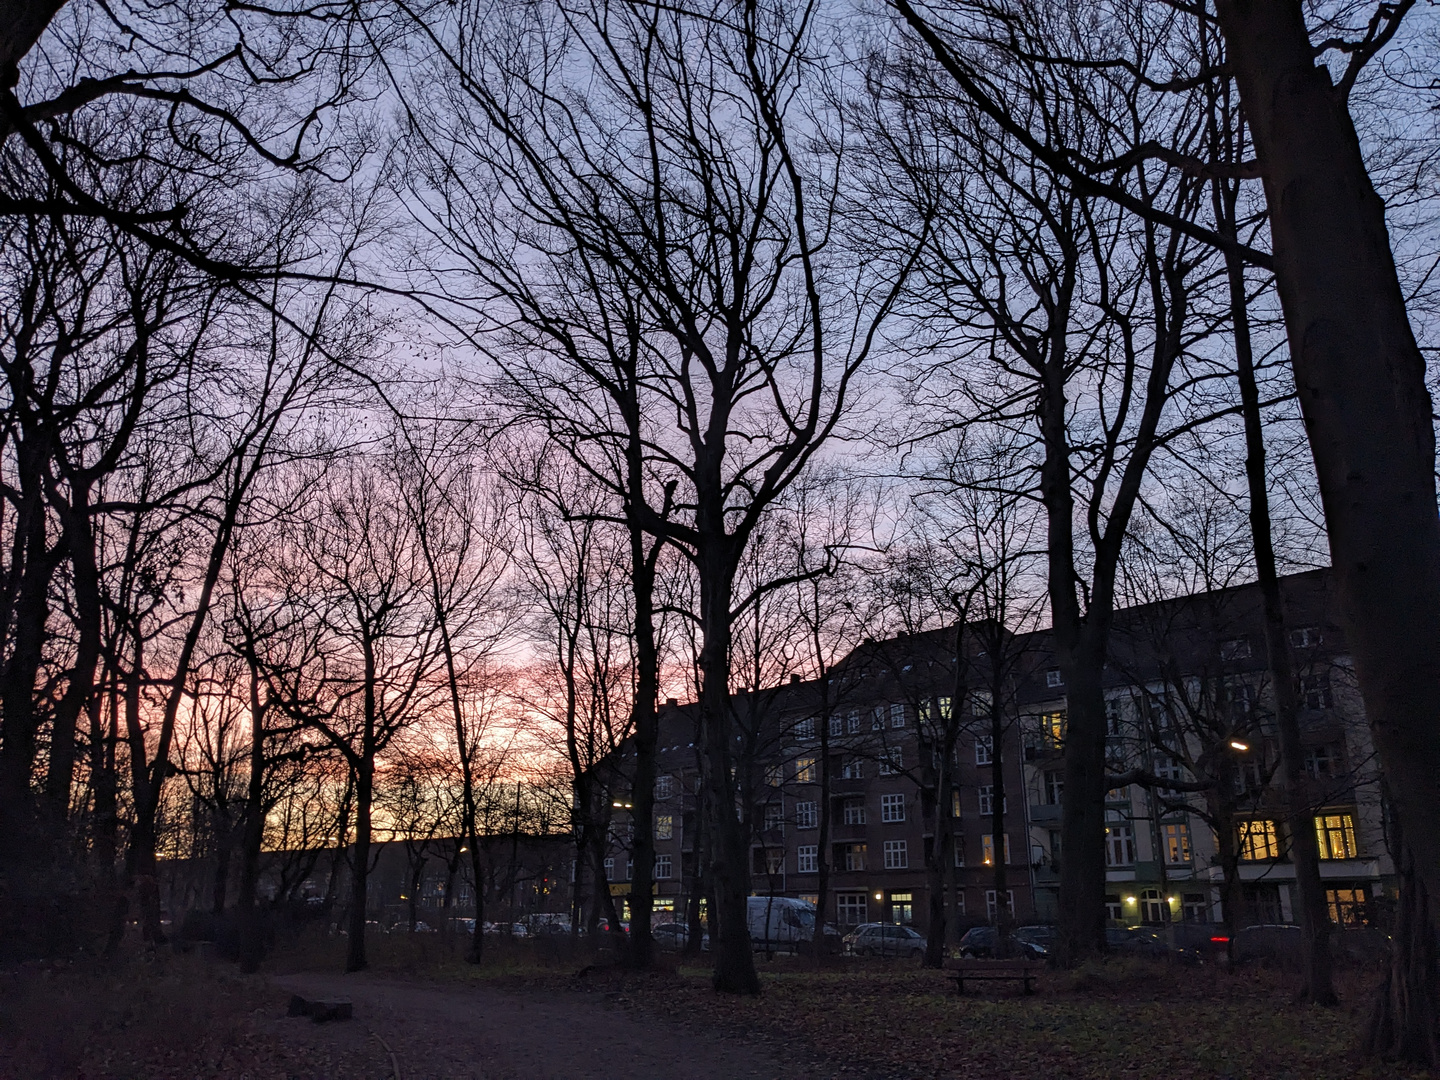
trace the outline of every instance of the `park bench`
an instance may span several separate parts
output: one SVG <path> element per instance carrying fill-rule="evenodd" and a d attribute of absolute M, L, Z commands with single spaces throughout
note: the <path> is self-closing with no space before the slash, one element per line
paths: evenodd
<path fill-rule="evenodd" d="M 956 983 L 956 994 L 963 994 L 965 982 L 984 981 L 1017 981 L 1022 983 L 1024 994 L 1029 995 L 1034 992 L 1034 983 L 1038 975 L 1038 966 L 1027 960 L 1007 960 L 961 959 L 946 963 L 947 977 Z"/>

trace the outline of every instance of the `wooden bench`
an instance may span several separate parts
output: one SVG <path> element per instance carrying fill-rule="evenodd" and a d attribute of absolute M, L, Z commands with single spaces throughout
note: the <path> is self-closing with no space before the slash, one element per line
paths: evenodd
<path fill-rule="evenodd" d="M 1035 981 L 1038 976 L 1038 966 L 1027 960 L 978 960 L 963 959 L 946 963 L 947 977 L 956 983 L 956 995 L 963 995 L 965 982 L 970 981 L 1021 981 L 1025 995 L 1033 994 Z"/>

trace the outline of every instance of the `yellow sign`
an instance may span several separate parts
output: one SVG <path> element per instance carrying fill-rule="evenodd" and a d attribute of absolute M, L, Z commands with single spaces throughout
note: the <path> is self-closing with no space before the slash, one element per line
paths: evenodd
<path fill-rule="evenodd" d="M 621 884 L 611 883 L 609 887 L 610 894 L 613 896 L 627 896 L 631 894 L 633 890 L 630 884 Z M 652 883 L 652 895 L 658 894 L 658 883 Z"/>

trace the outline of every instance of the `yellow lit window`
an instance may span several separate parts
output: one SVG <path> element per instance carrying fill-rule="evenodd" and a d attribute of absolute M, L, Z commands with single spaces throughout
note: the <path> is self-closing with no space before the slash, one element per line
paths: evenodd
<path fill-rule="evenodd" d="M 655 835 L 656 840 L 667 840 L 673 838 L 673 815 L 667 814 L 662 814 L 656 816 Z"/>
<path fill-rule="evenodd" d="M 1353 818 L 1350 813 L 1320 815 L 1315 818 L 1320 859 L 1347 859 L 1357 857 L 1358 853 Z"/>
<path fill-rule="evenodd" d="M 1267 819 L 1244 821 L 1239 828 L 1239 856 L 1244 861 L 1257 861 L 1275 859 L 1279 857 L 1278 835 L 1275 821 Z"/>
<path fill-rule="evenodd" d="M 1066 722 L 1066 714 L 1063 710 L 1042 714 L 1040 718 L 1042 739 L 1047 747 L 1057 749 L 1063 745 Z"/>
<path fill-rule="evenodd" d="M 812 757 L 803 757 L 796 760 L 796 783 L 814 783 L 816 778 L 816 759 Z"/>
<path fill-rule="evenodd" d="M 985 866 L 993 866 L 994 858 L 993 834 L 982 834 L 982 860 Z M 1008 833 L 1003 836 L 1003 846 L 1005 861 L 1008 866 L 1011 862 L 1011 854 Z"/>

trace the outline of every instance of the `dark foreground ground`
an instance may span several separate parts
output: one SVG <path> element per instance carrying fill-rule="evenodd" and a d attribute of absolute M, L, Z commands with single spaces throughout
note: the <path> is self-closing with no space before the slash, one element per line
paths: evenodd
<path fill-rule="evenodd" d="M 260 976 L 241 976 L 227 964 L 165 953 L 100 965 L 34 965 L 0 971 L 0 1078 L 224 1078 L 230 1080 L 549 1078 L 710 1078 L 955 1077 L 970 1080 L 1361 1080 L 1427 1076 L 1422 1072 L 1367 1061 L 1356 1054 L 1375 977 L 1366 969 L 1341 971 L 1342 1005 L 1330 1011 L 1293 1003 L 1294 978 L 1280 971 L 1171 967 L 1163 963 L 1113 961 L 1079 973 L 1047 973 L 1033 998 L 1003 990 L 956 998 L 940 975 L 895 962 L 856 963 L 818 971 L 802 960 L 762 961 L 764 992 L 759 999 L 721 998 L 709 990 L 705 971 L 683 968 L 635 977 L 584 960 L 507 942 L 479 971 L 458 962 L 448 943 L 430 939 L 382 938 L 375 943 L 372 971 L 356 976 L 339 975 L 339 941 L 314 941 L 275 959 Z M 320 1025 L 284 1014 L 294 992 L 352 999 L 354 1020 Z"/>

